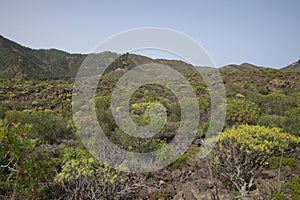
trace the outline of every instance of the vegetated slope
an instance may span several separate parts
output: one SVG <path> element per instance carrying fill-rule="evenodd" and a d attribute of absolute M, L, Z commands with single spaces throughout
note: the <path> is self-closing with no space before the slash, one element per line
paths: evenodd
<path fill-rule="evenodd" d="M 7 39 L 0 35 L 0 78 L 4 79 L 31 80 L 73 80 L 79 68 L 87 55 L 81 54 L 73 54 L 55 49 L 43 50 L 45 49 L 36 50 L 25 47 Z M 179 60 L 153 59 L 144 56 L 126 53 L 120 56 L 106 69 L 106 73 L 117 70 L 125 71 L 139 65 L 150 63 L 156 63 L 166 65 L 173 68 L 184 75 L 191 74 L 196 72 L 194 67 L 190 64 Z M 282 74 L 285 72 L 300 72 L 300 60 L 280 70 L 270 69 L 259 67 L 246 63 L 239 65 L 228 65 L 220 68 L 220 72 L 225 75 L 232 74 L 245 75 L 249 78 L 250 74 L 252 80 L 255 80 L 261 76 L 263 76 L 267 73 Z M 111 57 L 116 58 L 118 54 L 110 52 L 106 52 L 107 54 L 111 54 Z M 256 77 L 252 77 L 253 74 Z"/>
<path fill-rule="evenodd" d="M 79 54 L 72 54 L 62 51 L 54 49 L 46 50 L 34 50 L 20 45 L 1 36 L 0 37 L 0 78 L 9 79 L 26 79 L 39 80 L 62 79 L 69 79 L 74 77 L 81 63 L 85 57 L 85 55 Z"/>
<path fill-rule="evenodd" d="M 51 49 L 47 50 L 43 49 L 36 50 L 25 47 L 17 43 L 0 36 L 0 78 L 4 79 L 29 80 L 70 80 L 74 79 L 79 68 L 87 55 L 81 54 L 70 54 L 70 53 L 55 49 Z M 123 69 L 127 70 L 142 64 L 153 63 L 153 62 L 170 66 L 176 70 L 184 74 L 188 74 L 195 70 L 193 66 L 182 61 L 176 60 L 154 59 L 139 55 L 129 54 L 127 53 L 117 58 L 107 69 L 106 72 L 114 71 L 118 69 Z M 112 57 L 116 57 L 116 53 L 108 52 L 106 53 L 111 53 Z"/>
<path fill-rule="evenodd" d="M 291 64 L 286 67 L 282 68 L 281 70 L 285 72 L 300 72 L 300 60 L 298 60 L 298 61 Z"/>
<path fill-rule="evenodd" d="M 227 65 L 223 67 L 220 68 L 221 73 L 222 71 L 231 72 L 244 71 L 242 72 L 249 71 L 258 70 L 263 69 L 263 67 L 259 67 L 248 63 L 243 63 L 239 65 L 233 64 Z"/>
<path fill-rule="evenodd" d="M 276 195 L 289 197 L 298 193 L 300 180 L 299 156 L 297 143 L 289 144 L 295 151 L 276 154 L 266 154 L 265 148 L 244 149 L 246 143 L 248 147 L 267 147 L 274 139 L 274 144 L 278 144 L 275 136 L 283 133 L 275 127 L 282 128 L 286 132 L 299 136 L 299 118 L 300 72 L 286 72 L 282 70 L 258 67 L 248 64 L 226 66 L 220 69 L 227 95 L 226 116 L 224 131 L 228 135 L 244 134 L 236 140 L 231 140 L 237 145 L 232 148 L 237 162 L 228 162 L 227 150 L 220 154 L 220 148 L 215 149 L 213 156 L 202 159 L 197 156 L 205 137 L 210 118 L 210 91 L 192 65 L 176 60 L 153 59 L 143 56 L 129 54 L 119 55 L 108 52 L 99 56 L 91 53 L 89 62 L 82 63 L 89 73 L 89 63 L 100 67 L 107 66 L 106 73 L 100 79 L 95 95 L 95 109 L 99 124 L 108 138 L 116 145 L 125 150 L 139 153 L 148 152 L 164 147 L 173 139 L 181 120 L 181 110 L 177 98 L 168 88 L 153 84 L 149 84 L 137 89 L 131 97 L 129 106 L 130 116 L 135 123 L 142 126 L 149 124 L 150 120 L 147 116 L 151 107 L 158 102 L 165 106 L 167 116 L 166 125 L 154 137 L 148 138 L 131 137 L 120 130 L 115 122 L 110 108 L 112 92 L 119 78 L 128 70 L 139 65 L 153 62 L 170 66 L 184 75 L 195 92 L 199 103 L 200 121 L 199 128 L 189 149 L 176 161 L 164 169 L 149 173 L 139 174 L 129 174 L 110 168 L 103 163 L 98 163 L 83 147 L 73 123 L 72 95 L 79 93 L 70 81 L 51 80 L 50 71 L 57 67 L 63 78 L 73 77 L 78 68 L 72 66 L 61 69 L 58 63 L 73 55 L 56 50 L 33 50 L 13 44 L 7 43 L 2 47 L 3 43 L 1 39 L 1 48 L 7 53 L 3 58 L 16 62 L 13 80 L 0 80 L 0 118 L 5 120 L 0 125 L 4 141 L 0 148 L 1 165 L 0 170 L 0 196 L 6 199 L 14 198 L 37 199 L 64 199 L 73 195 L 83 199 L 89 198 L 91 190 L 96 197 L 108 199 L 136 199 L 141 198 L 158 199 L 233 199 L 240 195 L 233 181 L 225 179 L 218 174 L 223 170 L 233 174 L 239 161 L 249 160 L 244 167 L 248 169 L 257 164 L 261 165 L 255 180 L 255 187 L 248 187 L 249 199 L 272 199 Z M 173 153 L 171 147 L 166 154 L 153 154 L 158 162 Z M 261 162 L 253 153 L 268 156 L 268 160 Z M 279 138 L 285 141 L 296 141 L 289 134 Z M 278 180 L 284 182 L 282 191 L 277 190 Z M 39 79 L 43 73 L 48 81 L 23 79 Z M 251 170 L 244 170 L 241 177 L 248 176 Z M 18 59 L 26 61 L 27 66 L 19 65 Z M 86 115 L 81 121 L 87 122 L 92 118 Z M 221 169 L 215 161 L 226 163 Z M 83 105 L 78 113 L 85 111 L 87 107 Z M 97 145 L 97 140 L 91 139 L 91 145 Z M 230 140 L 223 137 L 224 145 Z M 222 156 L 223 160 L 215 156 Z M 29 71 L 17 71 L 25 69 Z M 264 128 L 255 125 L 269 127 Z"/>
<path fill-rule="evenodd" d="M 8 40 L 1 36 L 0 37 L 0 69 L 1 71 L 0 76 L 1 78 L 10 79 L 14 78 L 18 79 L 22 79 L 27 77 L 29 75 L 34 79 L 38 78 L 39 76 L 42 80 L 43 79 L 45 75 L 43 74 L 44 70 L 41 67 L 37 60 L 31 59 L 28 55 L 28 51 L 29 53 L 30 49 L 23 47 L 19 45 L 18 44 Z"/>
<path fill-rule="evenodd" d="M 106 73 L 118 70 L 125 71 L 126 71 L 140 65 L 154 63 L 159 64 L 166 65 L 185 75 L 191 74 L 191 73 L 196 72 L 195 68 L 192 65 L 179 60 L 175 60 L 157 59 L 153 59 L 145 56 L 127 53 L 120 56 L 106 69 Z"/>

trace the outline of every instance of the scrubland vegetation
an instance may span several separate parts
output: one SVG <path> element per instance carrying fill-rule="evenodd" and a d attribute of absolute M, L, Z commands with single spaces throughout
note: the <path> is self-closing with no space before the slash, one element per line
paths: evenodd
<path fill-rule="evenodd" d="M 0 198 L 7 199 L 174 199 L 232 199 L 237 198 L 260 199 L 300 199 L 300 158 L 299 154 L 300 132 L 300 72 L 284 72 L 279 70 L 256 68 L 244 70 L 237 68 L 221 69 L 221 74 L 225 84 L 227 97 L 225 126 L 219 138 L 214 138 L 216 145 L 206 158 L 200 158 L 196 155 L 201 151 L 201 145 L 209 124 L 210 116 L 210 98 L 208 90 L 200 75 L 184 67 L 180 68 L 197 95 L 200 111 L 200 127 L 190 148 L 176 161 L 162 170 L 138 174 L 124 172 L 125 165 L 112 168 L 105 163 L 98 162 L 83 146 L 72 119 L 71 101 L 72 95 L 72 82 L 55 80 L 50 81 L 34 80 L 0 80 L 0 87 L 0 191 Z M 135 152 L 148 152 L 165 146 L 172 140 L 180 122 L 181 116 L 180 105 L 175 95 L 167 88 L 155 84 L 142 86 L 133 95 L 130 101 L 130 115 L 134 122 L 144 126 L 151 122 L 147 114 L 151 105 L 159 102 L 166 107 L 167 122 L 159 133 L 149 139 L 142 139 L 124 134 L 115 123 L 110 107 L 112 90 L 118 79 L 133 64 L 137 56 L 126 55 L 118 60 L 99 82 L 95 99 L 95 106 L 99 123 L 108 138 L 115 144 L 124 149 Z M 171 67 L 178 68 L 183 63 L 170 62 Z M 158 161 L 164 155 L 155 155 Z M 126 68 L 123 72 L 117 68 Z"/>

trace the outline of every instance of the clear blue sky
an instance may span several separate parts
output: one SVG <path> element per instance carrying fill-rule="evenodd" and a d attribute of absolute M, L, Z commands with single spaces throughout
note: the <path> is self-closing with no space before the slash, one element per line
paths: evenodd
<path fill-rule="evenodd" d="M 102 1 L 90 0 L 75 0 L 71 1 L 55 0 L 18 0 L 0 0 L 0 34 L 23 45 L 33 48 L 56 48 L 70 52 L 83 53 L 91 52 L 98 44 L 112 35 L 134 28 L 151 27 L 162 27 L 177 30 L 193 38 L 205 48 L 217 66 L 221 66 L 232 63 L 238 64 L 246 62 L 261 66 L 280 68 L 300 59 L 300 0 L 243 0 L 224 0 L 214 1 L 188 0 L 184 1 L 170 0 L 121 0 L 117 1 L 113 0 Z"/>

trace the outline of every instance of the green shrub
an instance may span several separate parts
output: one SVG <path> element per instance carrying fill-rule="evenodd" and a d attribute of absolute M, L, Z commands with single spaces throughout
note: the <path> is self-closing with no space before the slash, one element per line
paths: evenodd
<path fill-rule="evenodd" d="M 94 173 L 95 173 L 99 164 L 85 149 L 80 148 L 74 149 L 76 148 L 66 148 L 64 151 L 62 170 L 55 177 L 55 181 L 59 182 L 68 181 L 78 178 L 83 175 L 85 176 L 86 175 L 90 176 Z"/>
<path fill-rule="evenodd" d="M 40 105 L 38 101 L 32 101 L 32 106 L 36 106 Z"/>
<path fill-rule="evenodd" d="M 101 109 L 106 110 L 110 107 L 111 101 L 111 97 L 109 96 L 100 96 L 102 97 L 97 97 L 95 100 L 95 105 L 96 109 Z"/>
<path fill-rule="evenodd" d="M 272 191 L 271 194 L 273 200 L 288 200 L 288 199 L 284 193 L 280 191 Z"/>
<path fill-rule="evenodd" d="M 167 140 L 162 140 L 158 139 L 156 143 L 152 146 L 154 147 L 153 150 L 155 150 L 154 157 L 155 155 L 155 161 L 159 163 L 161 163 L 167 160 L 171 159 L 174 154 L 174 148 L 168 145 L 166 141 Z"/>
<path fill-rule="evenodd" d="M 284 128 L 287 118 L 282 116 L 272 115 L 264 115 L 266 116 L 261 116 L 258 121 L 257 124 L 262 126 L 271 127 L 269 128 L 275 127 Z"/>
<path fill-rule="evenodd" d="M 168 104 L 167 107 L 167 111 L 169 112 L 168 116 L 169 114 L 169 119 L 172 121 L 180 121 L 181 119 L 181 111 L 180 104 L 178 103 L 171 103 L 173 104 Z"/>
<path fill-rule="evenodd" d="M 285 131 L 286 131 L 297 136 L 300 136 L 300 107 L 296 107 L 298 108 L 293 108 L 285 112 L 286 120 L 283 127 Z"/>
<path fill-rule="evenodd" d="M 29 162 L 31 152 L 37 141 L 29 138 L 28 135 L 30 131 L 30 126 L 27 125 L 23 126 L 19 124 L 15 124 L 9 127 L 8 124 L 0 120 L 0 158 L 1 156 L 0 165 L 0 175 L 1 173 L 0 182 L 1 187 L 0 191 L 3 196 L 8 196 L 16 190 L 24 191 L 27 187 L 28 182 L 24 182 L 27 176 L 26 167 L 26 162 Z"/>
<path fill-rule="evenodd" d="M 294 108 L 298 106 L 300 102 L 299 101 L 299 97 L 295 97 L 290 95 L 289 96 L 281 93 L 278 93 L 274 92 L 267 95 L 263 95 L 257 96 L 252 100 L 255 102 L 262 108 L 262 112 L 266 115 L 274 115 L 283 116 L 287 110 Z"/>
<path fill-rule="evenodd" d="M 221 133 L 215 146 L 209 157 L 212 166 L 219 175 L 231 181 L 231 182 L 236 188 L 242 196 L 248 195 L 249 190 L 251 190 L 254 185 L 254 181 L 260 170 L 271 156 L 274 156 L 290 148 L 290 145 L 299 144 L 300 142 L 300 138 L 294 136 L 283 132 L 278 128 L 270 128 L 258 126 L 241 125 L 225 131 Z"/>
<path fill-rule="evenodd" d="M 67 119 L 53 112 L 47 111 L 35 111 L 37 112 L 32 112 L 31 117 L 31 123 L 33 127 L 32 134 L 36 137 L 38 137 L 47 142 L 52 143 L 60 139 L 68 138 L 72 137 L 72 130 L 68 127 L 68 123 Z"/>
<path fill-rule="evenodd" d="M 20 165 L 20 169 L 22 169 L 19 174 L 19 180 L 18 182 L 19 186 L 22 186 L 24 192 L 28 194 L 28 193 L 40 198 L 50 195 L 52 194 L 47 194 L 48 187 L 53 184 L 54 178 L 57 172 L 60 168 L 61 162 L 60 158 L 53 154 L 41 148 L 35 147 L 30 154 L 30 158 L 23 161 Z"/>
<path fill-rule="evenodd" d="M 297 200 L 300 199 L 300 177 L 295 177 L 292 181 L 292 182 L 286 184 L 286 186 L 288 189 L 291 196 L 293 200 Z"/>
<path fill-rule="evenodd" d="M 226 115 L 226 121 L 229 126 L 231 126 L 241 124 L 250 124 L 248 125 L 256 124 L 260 114 L 260 110 L 258 106 L 254 103 L 246 100 L 240 99 L 233 99 L 231 100 L 230 100 L 227 106 Z"/>
<path fill-rule="evenodd" d="M 61 170 L 55 177 L 55 182 L 58 187 L 53 192 L 57 193 L 58 192 L 61 198 L 69 198 L 74 195 L 80 199 L 88 199 L 92 196 L 97 199 L 101 198 L 113 198 L 116 194 L 115 187 L 119 187 L 124 184 L 128 177 L 123 175 L 121 166 L 117 166 L 114 168 L 109 167 L 108 165 L 97 162 L 85 149 L 81 148 L 67 148 L 64 153 L 62 167 L 61 165 Z M 112 193 L 108 191 L 113 190 Z M 93 191 L 93 194 L 90 193 Z"/>
<path fill-rule="evenodd" d="M 5 113 L 5 119 L 7 120 L 8 124 L 18 123 L 25 124 L 30 124 L 31 122 L 31 116 L 30 111 L 25 110 L 25 111 L 10 110 Z"/>
<path fill-rule="evenodd" d="M 172 164 L 171 166 L 178 169 L 182 169 L 182 168 L 191 164 L 193 157 L 194 156 L 200 151 L 200 148 L 198 147 L 193 147 L 189 149 L 182 155 L 173 163 Z"/>
<path fill-rule="evenodd" d="M 268 169 L 278 169 L 280 165 L 280 160 L 281 160 L 281 165 L 284 166 L 288 166 L 294 169 L 296 169 L 298 167 L 297 164 L 297 160 L 294 158 L 289 158 L 283 157 L 282 160 L 281 159 L 281 157 L 270 157 L 266 162 L 266 163 L 268 167 Z"/>
<path fill-rule="evenodd" d="M 61 104 L 63 101 L 63 100 L 59 98 L 56 98 L 52 100 L 51 103 L 56 106 L 57 105 Z"/>
<path fill-rule="evenodd" d="M 39 138 L 43 142 L 53 143 L 60 139 L 68 138 L 72 137 L 72 129 L 68 125 L 68 120 L 62 116 L 54 112 L 50 111 L 19 111 L 14 110 L 6 112 L 6 119 L 9 124 L 16 123 L 27 124 L 31 124 L 32 128 L 30 134 L 31 138 Z"/>
<path fill-rule="evenodd" d="M 284 116 L 270 115 L 263 116 L 259 118 L 258 123 L 260 125 L 268 127 L 278 127 L 283 128 L 284 131 L 295 135 L 298 136 L 300 136 L 300 108 L 294 108 L 287 111 L 286 111 Z"/>
<path fill-rule="evenodd" d="M 110 135 L 112 131 L 114 131 L 117 127 L 116 122 L 115 124 L 114 118 L 112 114 L 111 110 L 107 109 L 108 110 L 101 109 L 97 109 L 96 112 L 96 116 L 97 114 L 98 121 L 104 133 Z"/>
<path fill-rule="evenodd" d="M 3 119 L 5 115 L 5 112 L 9 110 L 9 107 L 5 104 L 0 102 L 0 119 Z"/>

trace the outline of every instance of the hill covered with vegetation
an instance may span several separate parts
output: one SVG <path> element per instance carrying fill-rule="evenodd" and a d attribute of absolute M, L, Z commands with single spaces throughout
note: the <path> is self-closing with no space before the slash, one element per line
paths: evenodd
<path fill-rule="evenodd" d="M 279 70 L 254 66 L 246 63 L 239 65 L 229 65 L 219 69 L 227 95 L 225 124 L 219 138 L 213 138 L 217 143 L 206 158 L 199 157 L 209 124 L 211 115 L 210 91 L 201 76 L 193 66 L 182 61 L 175 60 L 153 59 L 141 55 L 127 54 L 119 56 L 107 69 L 99 81 L 94 99 L 98 121 L 108 139 L 123 149 L 134 152 L 150 152 L 165 147 L 175 136 L 181 121 L 181 108 L 178 99 L 168 88 L 155 84 L 144 85 L 134 92 L 130 100 L 130 116 L 135 123 L 144 127 L 151 122 L 149 111 L 152 106 L 159 103 L 166 108 L 166 122 L 160 131 L 150 138 L 137 138 L 124 133 L 115 122 L 110 105 L 112 92 L 117 82 L 126 72 L 139 65 L 153 62 L 170 66 L 181 73 L 188 81 L 196 95 L 200 113 L 199 126 L 194 139 L 188 150 L 173 163 L 163 169 L 153 172 L 135 173 L 125 172 L 122 165 L 112 168 L 105 163 L 100 163 L 85 149 L 73 121 L 72 104 L 72 95 L 76 94 L 72 81 L 86 55 L 71 54 L 57 50 L 32 50 L 0 37 L 0 191 L 0 198 L 7 199 L 184 199 L 273 199 L 277 200 L 286 199 L 298 200 L 300 196 L 300 77 L 300 72 L 296 70 Z M 167 151 L 154 155 L 154 163 L 172 155 L 172 148 Z M 114 53 L 106 52 L 107 56 L 117 57 Z M 90 139 L 91 145 L 97 145 L 96 140 Z M 82 120 L 90 120 L 89 115 Z M 80 112 L 87 108 L 82 106 Z"/>
<path fill-rule="evenodd" d="M 283 71 L 288 72 L 299 72 L 300 70 L 300 60 L 298 60 L 298 61 L 293 63 L 282 69 Z"/>
<path fill-rule="evenodd" d="M 44 50 L 34 50 L 20 45 L 1 36 L 0 37 L 0 77 L 6 79 L 45 80 L 56 79 L 69 79 L 75 76 L 77 71 L 86 55 L 78 54 L 72 54 L 58 50 L 54 49 Z"/>
<path fill-rule="evenodd" d="M 8 39 L 0 35 L 0 78 L 5 79 L 28 80 L 73 80 L 80 66 L 87 55 L 83 54 L 70 54 L 70 53 L 55 49 L 30 49 Z M 178 60 L 152 59 L 145 56 L 130 54 L 127 53 L 121 56 L 111 64 L 107 71 L 113 71 L 119 68 L 125 68 L 130 69 L 138 65 L 153 62 L 170 66 L 184 74 L 190 73 L 194 70 L 193 66 L 182 61 Z M 262 67 L 258 67 L 248 63 L 244 63 L 240 65 L 231 64 L 220 68 L 221 72 L 253 71 L 266 70 Z M 298 61 L 282 69 L 283 72 L 300 72 L 300 65 Z M 116 58 L 117 54 L 110 52 L 105 52 L 111 56 Z"/>

